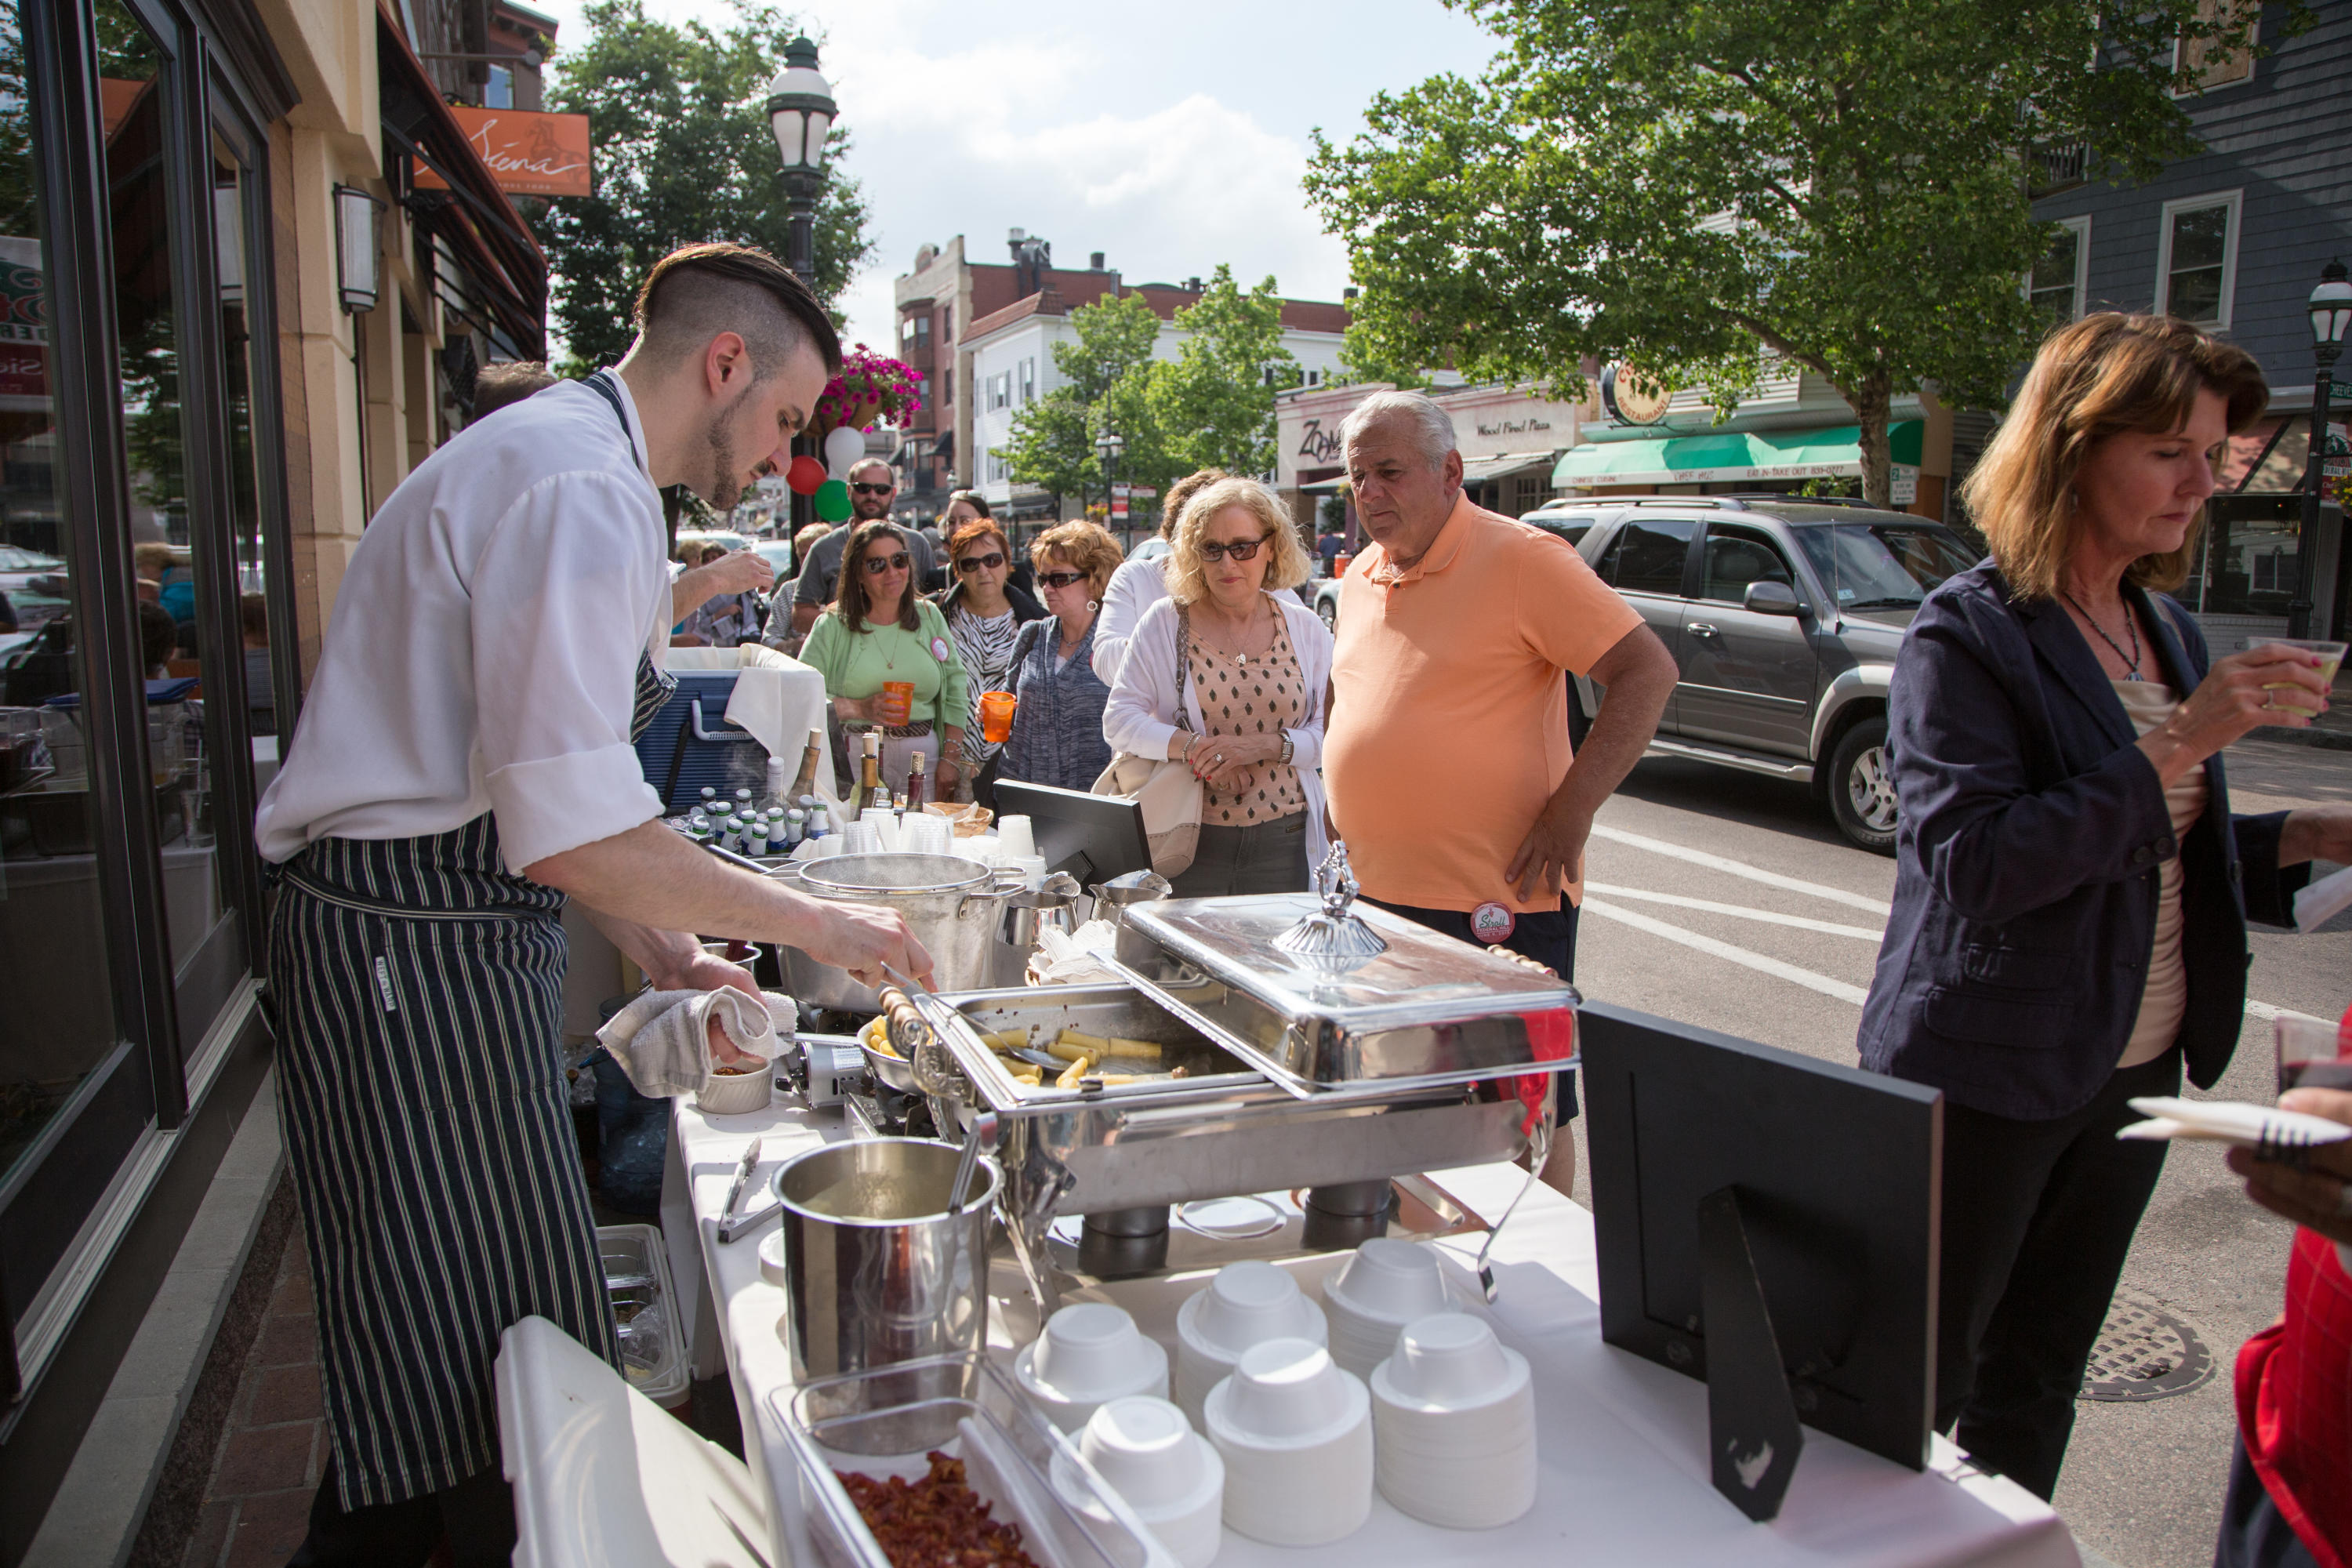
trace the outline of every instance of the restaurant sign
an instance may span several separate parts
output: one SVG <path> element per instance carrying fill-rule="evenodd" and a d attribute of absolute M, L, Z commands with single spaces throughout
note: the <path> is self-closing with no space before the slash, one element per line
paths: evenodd
<path fill-rule="evenodd" d="M 29 237 L 0 237 L 0 407 L 19 408 L 33 406 L 21 400 L 45 400 L 47 395 L 46 357 L 48 336 L 46 311 L 46 289 L 40 240 Z"/>
<path fill-rule="evenodd" d="M 453 106 L 449 109 L 486 167 L 507 194 L 554 196 L 593 195 L 589 116 Z M 415 173 L 415 184 L 422 189 L 448 189 L 446 182 L 421 163 Z"/>

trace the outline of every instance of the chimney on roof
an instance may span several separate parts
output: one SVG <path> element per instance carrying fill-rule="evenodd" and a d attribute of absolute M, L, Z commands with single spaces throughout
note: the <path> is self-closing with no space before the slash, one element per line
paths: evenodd
<path fill-rule="evenodd" d="M 1185 285 L 1187 291 L 1197 293 L 1202 292 L 1202 279 L 1196 275 L 1187 279 Z"/>
<path fill-rule="evenodd" d="M 1025 229 L 1019 227 L 1011 227 L 1008 232 L 1009 243 L 1018 246 L 1026 237 Z"/>
<path fill-rule="evenodd" d="M 1089 258 L 1089 270 L 1099 272 L 1106 269 L 1106 253 L 1102 251 L 1091 252 Z"/>

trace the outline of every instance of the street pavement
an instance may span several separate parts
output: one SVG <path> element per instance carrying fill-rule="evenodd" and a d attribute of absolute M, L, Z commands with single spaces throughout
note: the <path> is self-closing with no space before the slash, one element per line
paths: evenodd
<path fill-rule="evenodd" d="M 1803 786 L 1655 756 L 1642 763 L 1600 816 L 1589 856 L 1576 977 L 1586 995 L 1841 1063 L 1854 1062 L 1854 1037 L 1894 884 L 1894 861 L 1852 848 Z M 2215 1375 L 2190 1393 L 2139 1404 L 2078 1402 L 2078 1424 L 2054 1502 L 2086 1548 L 2123 1568 L 2208 1568 L 2235 1429 L 2230 1372 L 2241 1342 L 2278 1316 L 2291 1227 L 2249 1204 L 2211 1145 L 2175 1148 L 2126 1268 L 2123 1282 L 2191 1325 L 2215 1360 Z M 2334 1018 L 2352 1001 L 2352 911 L 2309 936 L 2259 928 L 2253 935 L 2249 1013 L 2236 1061 L 2208 1097 L 2266 1102 L 2273 1096 L 2270 1018 L 2280 1008 Z M 2352 752 L 2250 740 L 2228 753 L 2233 809 L 2244 814 L 2317 801 L 2352 801 Z M 1578 1194 L 1591 1193 L 1580 1139 Z"/>

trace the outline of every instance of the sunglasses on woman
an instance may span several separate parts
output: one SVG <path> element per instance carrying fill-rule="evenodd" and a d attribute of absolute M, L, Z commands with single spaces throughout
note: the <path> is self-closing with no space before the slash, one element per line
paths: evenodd
<path fill-rule="evenodd" d="M 1085 574 L 1071 571 L 1040 572 L 1036 579 L 1040 584 L 1052 589 L 1062 589 L 1085 580 Z"/>
<path fill-rule="evenodd" d="M 956 563 L 957 569 L 961 573 L 968 574 L 983 571 L 992 571 L 1004 566 L 1006 558 L 1003 553 L 992 552 L 983 555 L 971 555 L 959 559 Z"/>
<path fill-rule="evenodd" d="M 1200 552 L 1205 560 L 1213 563 L 1223 559 L 1229 555 L 1237 562 L 1244 562 L 1253 559 L 1272 536 L 1268 533 L 1255 540 L 1235 542 L 1229 543 L 1213 542 L 1202 543 Z"/>
<path fill-rule="evenodd" d="M 862 564 L 868 574 L 878 575 L 887 571 L 907 569 L 910 562 L 908 552 L 900 551 L 887 556 L 866 556 Z"/>

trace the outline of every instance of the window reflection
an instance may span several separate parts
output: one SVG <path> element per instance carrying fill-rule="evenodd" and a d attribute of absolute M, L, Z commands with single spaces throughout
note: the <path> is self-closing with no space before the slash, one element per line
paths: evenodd
<path fill-rule="evenodd" d="M 34 1140 L 117 1040 L 87 804 L 88 773 L 79 703 L 84 668 L 68 602 L 75 551 L 56 485 L 55 416 L 49 382 L 46 283 L 49 270 L 38 205 L 32 81 L 26 68 L 21 11 L 14 0 L 0 0 L 0 1182 L 5 1181 Z"/>

